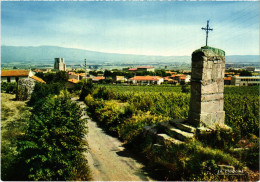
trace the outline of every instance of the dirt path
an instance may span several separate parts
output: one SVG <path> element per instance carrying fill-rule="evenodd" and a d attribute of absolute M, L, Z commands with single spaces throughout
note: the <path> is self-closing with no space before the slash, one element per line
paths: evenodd
<path fill-rule="evenodd" d="M 117 138 L 107 135 L 102 129 L 98 127 L 96 123 L 91 120 L 86 114 L 82 117 L 88 118 L 88 132 L 87 139 L 89 146 L 89 152 L 87 153 L 87 157 L 88 161 L 92 174 L 93 181 L 150 181 L 154 180 L 149 177 L 147 172 L 143 171 L 144 165 L 140 163 L 130 156 L 133 156 L 133 154 L 126 152 L 122 142 L 120 142 Z M 82 102 L 78 102 L 83 109 L 86 105 Z"/>

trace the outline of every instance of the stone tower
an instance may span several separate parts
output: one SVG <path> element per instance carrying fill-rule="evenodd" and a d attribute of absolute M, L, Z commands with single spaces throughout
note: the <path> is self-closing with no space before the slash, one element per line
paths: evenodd
<path fill-rule="evenodd" d="M 223 109 L 224 105 L 223 97 L 224 87 L 225 58 L 225 52 L 222 50 L 206 46 L 197 50 L 192 53 L 192 63 L 191 86 L 191 95 L 189 117 L 188 122 L 192 125 L 198 127 L 205 126 L 211 128 L 215 128 L 217 124 L 220 126 L 224 126 L 225 113 Z"/>
<path fill-rule="evenodd" d="M 66 65 L 64 59 L 65 58 L 55 58 L 54 61 L 55 59 L 54 64 L 54 69 L 56 69 L 60 71 L 66 71 Z"/>

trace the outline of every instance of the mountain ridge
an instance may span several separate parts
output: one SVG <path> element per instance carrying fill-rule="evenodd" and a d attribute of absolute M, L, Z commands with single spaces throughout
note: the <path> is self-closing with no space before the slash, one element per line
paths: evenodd
<path fill-rule="evenodd" d="M 154 63 L 172 63 L 177 62 L 182 63 L 190 63 L 192 57 L 188 56 L 162 56 L 142 55 L 128 54 L 112 53 L 108 53 L 96 51 L 84 50 L 86 49 L 69 48 L 57 46 L 50 46 L 46 45 L 38 46 L 13 46 L 1 45 L 1 62 L 4 63 L 21 62 L 44 63 L 53 63 L 55 57 L 61 57 L 65 58 L 65 62 L 68 64 L 83 62 L 86 57 L 88 63 L 93 63 L 100 64 L 108 62 L 111 63 L 131 63 L 129 64 L 141 63 L 145 64 Z M 244 63 L 258 62 L 259 60 L 259 55 L 230 55 L 226 57 L 226 63 L 237 63 L 246 62 Z"/>

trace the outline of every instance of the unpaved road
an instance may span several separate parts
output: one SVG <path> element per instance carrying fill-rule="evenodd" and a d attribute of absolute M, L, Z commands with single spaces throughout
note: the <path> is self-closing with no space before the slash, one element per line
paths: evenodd
<path fill-rule="evenodd" d="M 133 156 L 133 154 L 129 154 L 123 146 L 122 147 L 123 143 L 116 138 L 108 135 L 94 122 L 87 116 L 85 110 L 84 112 L 85 116 L 82 117 L 88 118 L 88 131 L 87 140 L 89 145 L 89 149 L 87 154 L 86 154 L 91 171 L 92 175 L 92 180 L 95 181 L 154 181 L 148 175 L 148 173 L 143 170 L 144 165 L 140 163 L 133 158 L 128 156 Z M 83 108 L 85 107 L 85 103 L 77 101 L 79 105 Z M 76 100 L 74 97 L 72 100 Z"/>

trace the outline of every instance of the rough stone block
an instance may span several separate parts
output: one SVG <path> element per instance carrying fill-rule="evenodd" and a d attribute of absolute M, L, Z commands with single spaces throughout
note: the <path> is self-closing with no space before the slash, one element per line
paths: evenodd
<path fill-rule="evenodd" d="M 219 101 L 219 104 L 220 106 L 219 105 L 220 111 L 223 111 L 224 107 L 224 100 L 223 99 Z"/>
<path fill-rule="evenodd" d="M 195 99 L 197 98 L 193 98 L 192 100 L 191 98 L 190 105 L 190 110 L 194 112 L 200 112 L 201 110 L 201 102 L 196 100 Z"/>
<path fill-rule="evenodd" d="M 208 60 L 207 56 L 197 55 L 192 55 L 192 66 L 199 67 L 203 67 L 203 63 L 208 61 Z"/>
<path fill-rule="evenodd" d="M 224 79 L 223 79 L 217 83 L 218 85 L 218 92 L 223 93 L 224 91 Z"/>
<path fill-rule="evenodd" d="M 225 112 L 223 111 L 217 111 L 219 112 L 209 113 L 204 113 L 200 114 L 200 125 L 202 126 L 211 127 L 209 128 L 214 128 L 218 125 L 219 126 L 224 126 L 224 122 Z"/>
<path fill-rule="evenodd" d="M 201 93 L 204 94 L 217 93 L 218 91 L 218 84 L 215 82 L 211 83 L 213 84 L 203 85 L 201 87 Z"/>
<path fill-rule="evenodd" d="M 202 79 L 203 70 L 200 68 L 192 68 L 192 76 L 193 80 L 194 78 L 198 79 Z"/>
<path fill-rule="evenodd" d="M 199 127 L 200 125 L 200 116 L 199 112 L 195 112 L 191 110 L 189 112 L 189 119 L 187 120 L 187 124 L 188 123 L 193 126 L 195 127 Z"/>
<path fill-rule="evenodd" d="M 194 82 L 196 81 L 191 81 L 191 95 L 194 96 L 192 95 L 196 96 L 200 96 L 201 92 L 201 82 L 200 81 Z"/>
<path fill-rule="evenodd" d="M 204 67 L 202 68 L 208 69 L 212 69 L 213 67 L 213 62 L 211 61 L 206 61 L 208 62 L 204 62 Z"/>
<path fill-rule="evenodd" d="M 201 95 L 201 100 L 202 102 L 205 101 L 219 100 L 223 100 L 224 96 L 223 97 L 223 93 L 217 93 L 215 94 L 205 94 Z"/>
<path fill-rule="evenodd" d="M 201 113 L 210 113 L 218 111 L 220 111 L 220 105 L 219 101 L 212 101 L 208 102 L 201 102 Z"/>

